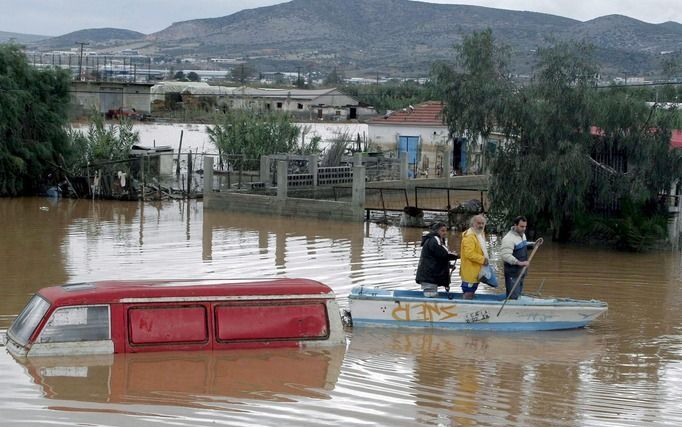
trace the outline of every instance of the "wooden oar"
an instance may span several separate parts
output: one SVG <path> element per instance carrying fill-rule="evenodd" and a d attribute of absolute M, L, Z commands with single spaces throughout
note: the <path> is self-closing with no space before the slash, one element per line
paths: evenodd
<path fill-rule="evenodd" d="M 513 294 L 521 279 L 526 272 L 538 248 L 541 246 L 542 242 L 540 242 L 535 244 L 535 245 L 528 260 L 528 265 L 524 266 L 516 280 L 511 290 L 505 299 L 500 309 L 497 314 L 497 318 L 510 298 Z"/>

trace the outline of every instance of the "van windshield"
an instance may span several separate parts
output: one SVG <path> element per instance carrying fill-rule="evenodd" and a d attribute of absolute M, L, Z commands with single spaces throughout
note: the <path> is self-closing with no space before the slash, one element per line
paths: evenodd
<path fill-rule="evenodd" d="M 34 295 L 13 323 L 8 332 L 8 337 L 21 346 L 26 346 L 30 337 L 51 305 L 47 301 L 38 295 Z"/>

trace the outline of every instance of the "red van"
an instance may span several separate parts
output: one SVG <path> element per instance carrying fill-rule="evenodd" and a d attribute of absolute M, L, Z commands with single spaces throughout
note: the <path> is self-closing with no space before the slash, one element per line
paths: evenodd
<path fill-rule="evenodd" d="M 42 289 L 34 295 L 7 331 L 6 344 L 8 351 L 17 356 L 103 354 L 182 350 L 220 350 L 224 349 L 341 344 L 346 342 L 339 310 L 332 290 L 322 283 L 305 279 L 269 279 L 253 281 L 196 280 L 136 281 L 106 281 L 70 284 Z"/>

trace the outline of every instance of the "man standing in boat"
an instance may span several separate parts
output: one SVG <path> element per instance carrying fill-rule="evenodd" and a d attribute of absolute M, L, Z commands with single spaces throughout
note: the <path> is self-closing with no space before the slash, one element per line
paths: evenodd
<path fill-rule="evenodd" d="M 526 272 L 522 270 L 529 265 L 528 247 L 532 248 L 537 244 L 542 244 L 542 237 L 535 242 L 527 242 L 525 233 L 527 226 L 527 219 L 523 216 L 518 216 L 513 220 L 513 224 L 511 229 L 503 238 L 500 251 L 501 256 L 504 262 L 504 273 L 506 292 L 507 296 L 511 299 L 517 299 L 522 293 Z M 518 283 L 512 294 L 512 289 L 518 279 Z M 524 276 L 519 278 L 520 273 Z"/>
<path fill-rule="evenodd" d="M 450 280 L 450 266 L 449 261 L 458 259 L 457 254 L 450 252 L 446 245 L 447 227 L 445 223 L 437 222 L 431 226 L 431 231 L 422 237 L 421 245 L 422 249 L 416 275 L 416 282 L 420 284 L 424 293 L 424 296 L 430 298 L 437 297 L 438 286 L 442 286 L 449 290 Z"/>
<path fill-rule="evenodd" d="M 473 299 L 478 286 L 481 268 L 489 263 L 484 231 L 485 230 L 486 220 L 484 216 L 479 214 L 472 217 L 470 221 L 470 228 L 465 231 L 462 235 L 461 248 L 460 252 L 461 256 L 460 275 L 462 282 L 461 286 L 463 293 L 463 299 Z"/>

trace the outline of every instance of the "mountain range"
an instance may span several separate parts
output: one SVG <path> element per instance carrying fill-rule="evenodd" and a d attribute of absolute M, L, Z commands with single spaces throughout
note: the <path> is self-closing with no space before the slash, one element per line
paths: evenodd
<path fill-rule="evenodd" d="M 402 76 L 426 75 L 434 61 L 454 59 L 452 47 L 473 31 L 491 28 L 496 39 L 512 47 L 512 68 L 517 74 L 530 73 L 537 48 L 552 40 L 587 41 L 595 46 L 597 60 L 604 75 L 646 76 L 660 73 L 662 61 L 672 57 L 682 58 L 682 24 L 674 22 L 651 24 L 621 15 L 610 15 L 584 22 L 548 14 L 459 5 L 437 4 L 405 0 L 293 0 L 287 3 L 241 11 L 227 16 L 177 22 L 158 32 L 149 34 L 117 29 L 89 29 L 35 42 L 32 46 L 41 49 L 73 48 L 75 42 L 91 43 L 88 48 L 96 50 L 134 49 L 141 53 L 170 60 L 174 58 L 243 58 L 262 71 L 330 70 L 336 67 L 347 75 L 376 74 Z"/>

